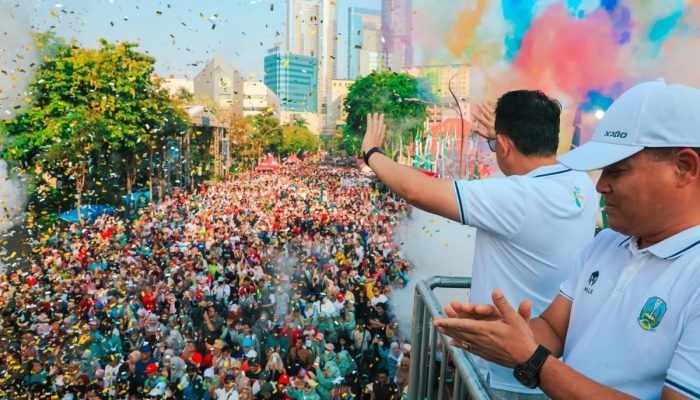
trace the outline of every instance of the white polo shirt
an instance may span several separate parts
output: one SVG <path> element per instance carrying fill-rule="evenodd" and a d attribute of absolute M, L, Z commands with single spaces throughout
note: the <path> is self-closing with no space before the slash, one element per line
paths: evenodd
<path fill-rule="evenodd" d="M 610 230 L 603 231 L 580 255 L 573 273 L 561 286 L 561 293 L 573 302 L 563 356 L 564 361 L 575 370 L 596 381 L 642 399 L 659 399 L 664 385 L 690 398 L 700 399 L 700 224 L 643 250 L 638 249 L 637 240 Z"/>
<path fill-rule="evenodd" d="M 470 302 L 480 304 L 490 304 L 493 288 L 500 288 L 510 303 L 516 306 L 525 300 L 531 299 L 533 315 L 539 315 L 557 295 L 559 286 L 571 272 L 575 256 L 593 239 L 598 209 L 598 197 L 593 183 L 586 173 L 571 170 L 558 164 L 537 168 L 526 175 L 474 181 L 454 181 L 455 191 L 458 201 L 462 223 L 478 228 L 476 236 Z M 524 387 L 513 378 L 512 370 L 475 358 L 477 363 L 493 388 L 524 393 L 540 393 Z"/>

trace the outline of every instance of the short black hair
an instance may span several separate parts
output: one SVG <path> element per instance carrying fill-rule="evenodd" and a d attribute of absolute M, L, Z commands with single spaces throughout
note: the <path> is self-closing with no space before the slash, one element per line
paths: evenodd
<path fill-rule="evenodd" d="M 654 161 L 664 161 L 668 160 L 677 152 L 688 147 L 645 147 L 643 151 L 647 152 Z M 690 148 L 699 155 L 700 155 L 700 148 Z"/>
<path fill-rule="evenodd" d="M 497 134 L 502 134 L 511 139 L 518 150 L 526 156 L 554 156 L 558 147 L 560 122 L 561 105 L 558 101 L 549 97 L 540 90 L 517 90 L 508 92 L 499 98 L 495 111 L 495 130 Z"/>

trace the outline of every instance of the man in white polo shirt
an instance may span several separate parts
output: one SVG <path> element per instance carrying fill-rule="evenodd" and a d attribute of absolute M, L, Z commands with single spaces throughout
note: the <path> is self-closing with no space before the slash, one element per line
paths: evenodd
<path fill-rule="evenodd" d="M 700 398 L 700 90 L 679 85 L 667 85 L 661 80 L 634 86 L 613 103 L 588 143 L 560 157 L 562 163 L 578 170 L 604 169 L 596 188 L 604 195 L 610 230 L 602 231 L 577 259 L 573 273 L 561 286 L 560 293 L 539 318 L 530 319 L 530 303 L 522 302 L 517 313 L 509 304 L 501 291 L 493 290 L 493 305 L 452 304 L 445 309 L 449 318 L 434 321 L 437 327 L 452 337 L 455 343 L 473 353 L 511 368 L 518 380 L 529 387 L 539 386 L 549 397 L 571 399 L 661 398 L 665 399 Z"/>
<path fill-rule="evenodd" d="M 520 90 L 504 94 L 498 101 L 495 111 L 495 125 L 485 130 L 496 134 L 488 139 L 496 153 L 498 164 L 507 177 L 475 181 L 454 181 L 431 178 L 412 168 L 398 164 L 375 150 L 383 143 L 384 126 L 382 115 L 369 115 L 363 150 L 369 166 L 390 189 L 416 207 L 477 228 L 471 296 L 473 303 L 489 302 L 492 288 L 501 286 L 509 297 L 521 300 L 532 299 L 534 313 L 541 313 L 557 294 L 559 285 L 571 271 L 574 257 L 593 237 L 598 208 L 594 185 L 586 174 L 566 168 L 556 161 L 558 142 L 560 105 L 541 92 Z M 482 360 L 477 360 L 482 373 L 498 397 L 525 398 L 541 396 L 541 391 L 523 387 L 513 378 L 511 370 Z M 478 119 L 488 124 L 491 118 Z"/>

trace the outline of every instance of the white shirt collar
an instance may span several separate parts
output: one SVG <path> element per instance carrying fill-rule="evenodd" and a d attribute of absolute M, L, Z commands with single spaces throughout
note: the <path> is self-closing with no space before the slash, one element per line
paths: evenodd
<path fill-rule="evenodd" d="M 633 253 L 638 253 L 649 252 L 657 257 L 665 259 L 674 260 L 680 257 L 693 248 L 700 248 L 700 224 L 674 235 L 660 242 L 641 250 L 638 247 L 638 238 L 634 237 L 628 237 L 618 245 L 622 246 L 626 244 Z"/>

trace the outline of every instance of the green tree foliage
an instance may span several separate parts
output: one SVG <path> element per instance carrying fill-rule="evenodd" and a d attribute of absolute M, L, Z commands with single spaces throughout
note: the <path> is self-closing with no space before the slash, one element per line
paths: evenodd
<path fill-rule="evenodd" d="M 294 119 L 293 124 L 294 126 L 302 128 L 308 128 L 308 124 L 306 120 L 305 119 L 300 117 L 301 118 L 298 118 Z"/>
<path fill-rule="evenodd" d="M 366 117 L 368 113 L 378 112 L 386 115 L 388 145 L 398 145 L 400 135 L 406 144 L 416 131 L 422 128 L 427 116 L 426 104 L 416 100 L 420 98 L 424 90 L 419 80 L 405 73 L 400 74 L 389 71 L 375 71 L 370 74 L 355 81 L 349 88 L 349 92 L 344 104 L 345 111 L 348 113 L 345 134 L 342 140 L 345 149 L 357 154 L 359 147 L 355 145 L 361 138 L 366 127 Z"/>
<path fill-rule="evenodd" d="M 316 153 L 320 143 L 319 137 L 311 132 L 308 128 L 294 125 L 292 126 L 285 126 L 282 128 L 283 132 L 283 138 L 282 153 L 284 156 L 288 156 L 292 154 L 307 153 Z"/>
<path fill-rule="evenodd" d="M 43 54 L 43 61 L 29 87 L 32 94 L 28 110 L 15 118 L 4 122 L 1 129 L 8 139 L 3 147 L 3 156 L 17 163 L 21 168 L 35 173 L 38 181 L 46 183 L 55 180 L 63 183 L 64 200 L 75 196 L 75 203 L 80 204 L 84 193 L 91 193 L 91 200 L 115 199 L 118 194 L 132 191 L 138 179 L 141 186 L 145 186 L 154 176 L 155 160 L 163 161 L 167 153 L 166 145 L 167 138 L 183 134 L 188 127 L 187 117 L 179 105 L 171 101 L 158 82 L 151 79 L 155 58 L 135 51 L 136 44 L 125 42 L 115 45 L 101 39 L 99 49 L 82 48 L 73 43 L 68 44 L 49 34 L 37 35 L 37 45 Z"/>
<path fill-rule="evenodd" d="M 325 136 L 322 138 L 323 142 L 323 150 L 333 155 L 341 154 L 350 155 L 358 155 L 361 150 L 362 135 L 350 133 L 347 129 L 339 128 L 336 133 L 331 136 Z"/>
<path fill-rule="evenodd" d="M 267 153 L 281 153 L 284 137 L 282 129 L 278 119 L 270 113 L 264 113 L 250 117 L 250 126 L 248 139 L 252 148 L 256 150 L 258 159 Z"/>

